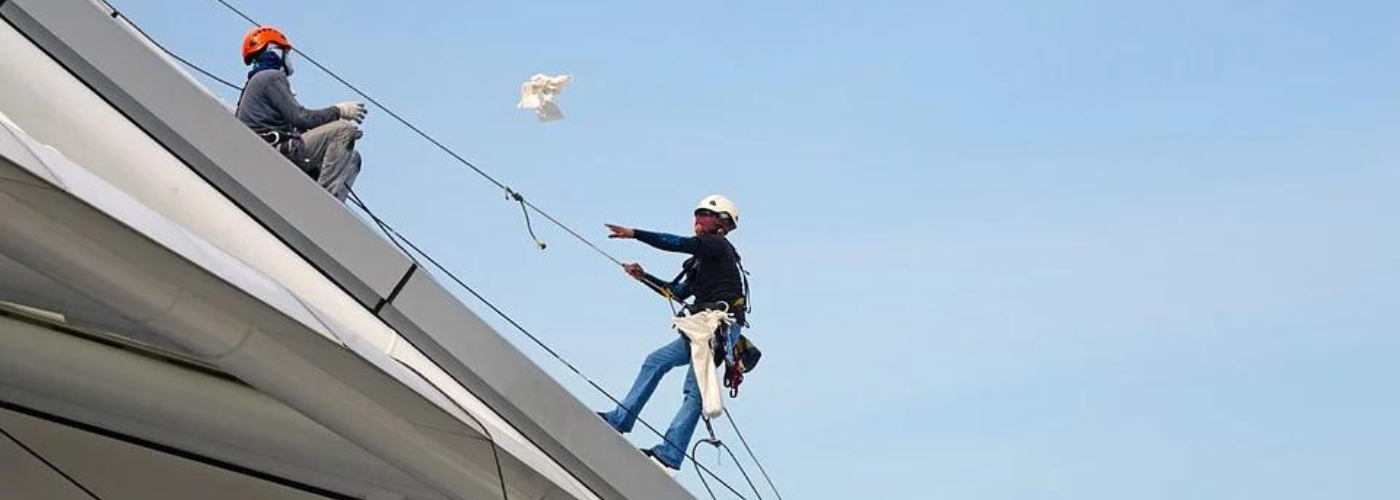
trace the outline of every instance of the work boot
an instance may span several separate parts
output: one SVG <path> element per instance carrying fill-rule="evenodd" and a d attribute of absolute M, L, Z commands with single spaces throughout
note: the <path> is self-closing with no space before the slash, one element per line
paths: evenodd
<path fill-rule="evenodd" d="M 671 478 L 674 478 L 677 474 L 678 470 L 667 465 L 657 457 L 652 449 L 639 449 L 645 455 L 656 465 Z"/>

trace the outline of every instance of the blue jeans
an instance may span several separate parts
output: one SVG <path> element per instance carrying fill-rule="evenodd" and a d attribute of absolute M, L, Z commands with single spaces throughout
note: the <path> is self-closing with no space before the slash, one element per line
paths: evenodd
<path fill-rule="evenodd" d="M 647 356 L 631 389 L 623 400 L 622 405 L 605 415 L 607 422 L 622 434 L 631 431 L 639 414 L 665 374 L 673 368 L 690 365 L 690 351 L 688 338 L 680 334 L 677 339 L 661 347 Z M 686 452 L 702 412 L 702 402 L 700 392 L 693 369 L 688 369 L 683 389 L 684 399 L 681 406 L 665 434 L 665 442 L 651 449 L 658 459 L 671 468 L 679 469 L 685 457 Z M 724 348 L 727 357 L 732 355 L 732 347 L 737 341 L 743 325 L 735 324 L 729 330 Z"/>

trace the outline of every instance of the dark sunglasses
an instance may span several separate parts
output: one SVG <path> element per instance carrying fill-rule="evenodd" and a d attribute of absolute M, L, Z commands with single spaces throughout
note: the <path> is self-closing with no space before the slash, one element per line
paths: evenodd
<path fill-rule="evenodd" d="M 698 209 L 693 213 L 697 217 L 713 217 L 727 220 L 729 218 L 724 214 L 723 214 L 706 209 Z"/>

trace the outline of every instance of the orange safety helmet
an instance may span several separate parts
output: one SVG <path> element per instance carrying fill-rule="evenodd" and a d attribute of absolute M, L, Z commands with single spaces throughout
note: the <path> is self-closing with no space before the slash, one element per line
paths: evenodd
<path fill-rule="evenodd" d="M 282 32 L 275 28 L 270 26 L 260 26 L 252 29 L 245 36 L 241 47 L 243 58 L 245 64 L 251 64 L 253 56 L 259 53 L 270 44 L 274 44 L 289 49 L 293 48 L 291 44 Z"/>

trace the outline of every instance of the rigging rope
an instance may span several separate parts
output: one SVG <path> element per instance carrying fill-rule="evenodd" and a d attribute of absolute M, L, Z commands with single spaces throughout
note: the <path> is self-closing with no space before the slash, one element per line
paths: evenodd
<path fill-rule="evenodd" d="M 350 195 L 351 203 L 355 204 L 363 210 L 366 216 L 370 217 L 379 228 L 392 241 L 394 246 L 399 246 L 400 251 L 405 252 L 413 262 L 420 262 L 402 247 L 405 245 L 421 256 L 436 269 L 461 287 L 478 300 L 497 315 L 503 319 L 533 342 L 565 367 L 586 382 L 593 388 L 601 394 L 617 405 L 617 408 L 621 408 L 630 415 L 634 417 L 645 427 L 664 441 L 679 450 L 685 451 L 685 447 L 674 443 L 663 433 L 642 417 L 625 405 L 618 399 L 591 378 L 576 367 L 555 350 L 533 333 L 520 324 L 503 311 L 484 297 L 460 278 L 450 269 L 440 263 L 417 245 L 410 239 L 406 237 L 397 230 L 380 218 L 365 204 L 363 199 L 351 190 Z M 743 494 L 739 493 L 736 489 L 715 473 L 695 459 L 693 454 L 687 454 L 685 458 L 690 458 L 690 462 L 696 467 L 696 473 L 705 472 L 741 499 L 743 499 Z M 403 241 L 401 246 L 399 241 Z"/>
<path fill-rule="evenodd" d="M 697 440 L 692 447 L 692 456 L 696 453 L 700 444 L 707 444 L 726 451 L 739 469 L 744 478 L 754 493 L 757 500 L 762 500 L 762 496 L 737 458 L 732 450 L 721 440 L 716 438 L 710 420 L 707 418 L 703 420 L 707 431 L 710 437 Z M 698 476 L 701 482 L 709 493 L 712 499 L 716 498 L 703 476 Z"/>
<path fill-rule="evenodd" d="M 417 375 L 421 380 L 434 388 L 464 414 L 475 422 L 481 429 L 490 444 L 503 500 L 509 500 L 506 483 L 504 476 L 498 449 L 499 447 L 490 431 L 482 421 L 451 397 L 442 389 L 416 369 L 403 361 L 399 361 L 400 365 Z"/>
<path fill-rule="evenodd" d="M 242 91 L 242 87 L 218 76 L 187 60 L 164 46 L 153 37 L 148 34 L 130 18 L 126 16 L 105 0 L 102 0 L 107 7 L 111 11 L 109 15 L 114 19 L 121 18 L 126 20 L 128 24 L 152 44 L 157 48 L 170 57 L 190 68 L 219 83 L 235 90 Z"/>
<path fill-rule="evenodd" d="M 294 52 L 329 76 L 383 111 L 396 121 L 409 129 L 421 138 L 427 141 L 498 188 L 504 190 L 509 198 L 534 211 L 619 266 L 623 263 L 607 252 L 598 247 L 586 238 L 525 198 L 522 193 L 503 183 L 403 117 L 398 113 L 328 68 L 306 52 L 293 48 Z M 255 26 L 262 25 L 225 0 L 214 0 Z M 542 250 L 547 246 L 539 238 L 534 238 L 536 245 Z M 529 211 L 525 211 L 525 223 L 530 226 Z M 532 227 L 530 233 L 534 236 Z"/>
<path fill-rule="evenodd" d="M 329 76 L 386 113 L 396 121 L 506 193 L 506 198 L 521 204 L 527 230 L 539 249 L 544 250 L 548 245 L 535 234 L 529 212 L 533 211 L 616 265 L 622 266 L 623 262 L 604 250 L 569 226 L 533 203 L 516 190 L 498 180 L 379 101 L 349 82 L 309 55 L 298 49 L 292 50 Z M 634 417 L 650 431 L 684 452 L 684 448 L 672 442 L 659 430 L 603 388 L 544 342 L 467 284 L 434 258 L 373 213 L 358 195 L 352 191 L 351 199 L 385 234 L 393 244 L 416 264 L 422 267 L 412 253 L 420 255 L 456 283 L 595 389 Z M 122 17 L 139 33 L 160 50 L 177 61 L 230 88 L 242 91 L 242 87 L 221 78 L 176 54 L 145 33 L 135 21 L 125 16 L 108 4 L 113 18 Z M 732 417 L 726 412 L 726 416 L 752 459 L 759 467 L 770 487 L 781 500 L 781 495 L 742 435 Z M 697 460 L 691 451 L 687 456 L 697 468 L 697 473 L 704 471 L 741 499 L 745 497 L 716 474 Z M 261 26 L 258 22 L 225 0 L 214 0 L 254 26 Z M 663 295 L 669 304 L 676 298 L 666 290 L 643 279 L 637 280 Z M 507 494 L 498 455 L 496 465 L 501 482 L 502 494 Z M 751 487 L 755 487 L 741 464 L 739 469 Z M 493 456 L 496 456 L 496 444 L 492 438 Z M 723 447 L 734 457 L 731 449 Z"/>
<path fill-rule="evenodd" d="M 758 459 L 741 432 L 738 425 L 732 416 L 732 408 L 726 408 L 724 412 L 726 418 L 743 445 L 751 459 L 758 467 L 768 485 L 779 500 L 782 500 L 782 495 L 776 487 L 760 461 Z"/>

